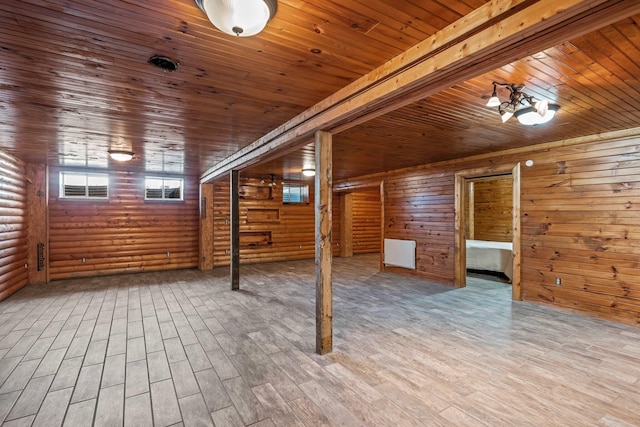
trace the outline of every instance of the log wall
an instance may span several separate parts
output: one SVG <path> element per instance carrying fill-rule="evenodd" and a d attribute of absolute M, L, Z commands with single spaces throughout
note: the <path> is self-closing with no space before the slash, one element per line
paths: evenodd
<path fill-rule="evenodd" d="M 376 190 L 353 192 L 352 222 L 353 232 L 352 231 L 353 249 L 353 254 L 376 253 L 380 253 L 380 248 L 381 240 L 380 236 L 381 232 L 381 220 L 380 216 L 381 210 L 380 193 L 378 188 L 374 189 Z"/>
<path fill-rule="evenodd" d="M 144 201 L 144 175 L 120 171 L 110 171 L 109 199 L 104 201 L 63 199 L 59 198 L 59 171 L 52 170 L 50 176 L 49 224 L 50 280 L 58 279 L 135 272 L 198 267 L 199 223 L 199 192 L 197 177 L 185 177 L 184 192 L 184 201 Z"/>
<path fill-rule="evenodd" d="M 473 180 L 473 198 L 467 197 L 466 199 L 471 201 L 473 213 L 466 218 L 474 218 L 468 225 L 467 229 L 473 232 L 473 239 L 491 241 L 508 242 L 512 242 L 512 217 L 513 201 L 512 180 L 511 175 Z"/>
<path fill-rule="evenodd" d="M 240 177 L 240 260 L 242 264 L 315 258 L 314 189 L 313 181 L 305 181 L 309 186 L 309 204 L 282 204 L 282 185 L 279 179 L 276 186 L 270 187 L 267 183 L 261 184 L 258 179 Z M 229 197 L 230 191 L 228 179 L 214 182 L 213 228 L 214 238 L 214 266 L 229 265 Z M 333 196 L 333 228 L 332 235 L 334 257 L 339 255 L 340 200 L 338 195 Z"/>
<path fill-rule="evenodd" d="M 388 267 L 399 274 L 416 275 L 445 284 L 454 284 L 454 176 L 459 171 L 521 163 L 521 215 L 522 293 L 525 300 L 542 302 L 638 324 L 640 316 L 640 233 L 640 137 L 603 138 L 597 135 L 590 143 L 588 138 L 539 146 L 537 150 L 519 150 L 436 164 L 358 179 L 358 186 L 384 180 L 384 237 L 417 240 L 417 271 Z M 534 160 L 533 167 L 523 167 L 526 159 Z M 556 286 L 556 278 L 562 281 Z"/>
<path fill-rule="evenodd" d="M 26 164 L 10 155 L 0 151 L 0 299 L 4 299 L 12 293 L 27 285 L 28 281 L 28 255 L 27 173 Z"/>

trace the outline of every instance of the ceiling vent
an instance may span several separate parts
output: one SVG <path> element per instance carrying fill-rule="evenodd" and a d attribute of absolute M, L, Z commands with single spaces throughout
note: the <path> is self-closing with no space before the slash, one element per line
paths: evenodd
<path fill-rule="evenodd" d="M 165 56 L 153 55 L 155 56 L 150 57 L 148 62 L 153 65 L 157 66 L 165 71 L 169 71 L 171 72 L 177 70 L 178 66 L 178 62 L 172 59 Z"/>

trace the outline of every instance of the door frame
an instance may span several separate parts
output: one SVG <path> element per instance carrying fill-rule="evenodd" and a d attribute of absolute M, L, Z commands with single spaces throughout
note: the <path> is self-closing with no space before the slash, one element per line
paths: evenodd
<path fill-rule="evenodd" d="M 511 174 L 512 178 L 513 198 L 512 223 L 512 241 L 513 263 L 512 290 L 512 300 L 522 301 L 521 276 L 521 245 L 520 180 L 520 162 L 514 164 L 497 165 L 460 171 L 455 174 L 455 223 L 454 227 L 455 243 L 455 262 L 454 285 L 461 288 L 466 286 L 466 256 L 465 221 L 467 216 L 465 207 L 466 201 L 466 194 L 465 190 L 466 182 L 469 179 Z"/>

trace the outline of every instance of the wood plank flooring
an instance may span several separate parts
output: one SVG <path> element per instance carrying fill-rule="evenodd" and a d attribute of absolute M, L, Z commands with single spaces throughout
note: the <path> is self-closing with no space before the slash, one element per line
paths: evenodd
<path fill-rule="evenodd" d="M 510 301 L 510 285 L 471 276 L 468 288 L 456 289 L 377 271 L 378 257 L 369 255 L 334 259 L 334 352 L 323 356 L 315 354 L 314 260 L 246 266 L 241 267 L 241 292 L 230 292 L 227 267 L 208 272 L 189 270 L 62 281 L 27 287 L 0 304 L 0 418 L 5 425 L 132 426 L 208 425 L 227 426 L 640 426 L 640 328 L 544 306 Z"/>

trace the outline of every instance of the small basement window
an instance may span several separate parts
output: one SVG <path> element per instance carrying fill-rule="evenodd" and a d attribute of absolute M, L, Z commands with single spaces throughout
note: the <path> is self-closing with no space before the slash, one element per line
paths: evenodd
<path fill-rule="evenodd" d="M 92 199 L 108 199 L 108 188 L 109 178 L 107 174 L 82 173 L 76 172 L 70 172 L 62 171 L 60 174 L 60 198 Z"/>
<path fill-rule="evenodd" d="M 309 184 L 299 184 L 283 183 L 283 204 L 296 204 L 309 203 Z"/>
<path fill-rule="evenodd" d="M 145 177 L 145 200 L 183 200 L 183 187 L 184 183 L 182 178 Z"/>

